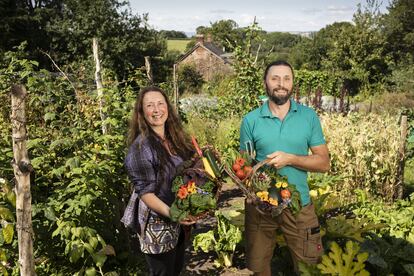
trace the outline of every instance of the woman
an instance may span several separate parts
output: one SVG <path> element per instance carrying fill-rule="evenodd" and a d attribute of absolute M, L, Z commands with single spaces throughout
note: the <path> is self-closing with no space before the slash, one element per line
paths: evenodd
<path fill-rule="evenodd" d="M 145 255 L 151 275 L 178 275 L 183 267 L 184 249 L 184 234 L 183 227 L 195 223 L 191 216 L 177 224 L 169 220 L 169 211 L 175 196 L 171 190 L 172 182 L 175 172 L 175 168 L 183 161 L 191 158 L 193 151 L 190 141 L 186 137 L 177 115 L 164 92 L 159 87 L 148 87 L 141 90 L 136 101 L 129 129 L 129 150 L 125 162 L 129 177 L 134 186 L 134 192 L 138 194 L 139 200 L 139 237 L 141 250 Z"/>

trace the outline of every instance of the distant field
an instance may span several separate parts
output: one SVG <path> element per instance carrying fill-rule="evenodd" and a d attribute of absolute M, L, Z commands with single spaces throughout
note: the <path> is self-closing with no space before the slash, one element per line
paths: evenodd
<path fill-rule="evenodd" d="M 170 50 L 177 50 L 182 53 L 185 51 L 186 47 L 186 46 L 191 40 L 189 39 L 187 40 L 167 40 L 167 49 Z"/>

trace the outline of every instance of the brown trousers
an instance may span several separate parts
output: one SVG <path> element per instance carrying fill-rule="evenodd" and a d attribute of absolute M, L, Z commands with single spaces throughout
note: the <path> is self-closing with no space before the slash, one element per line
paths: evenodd
<path fill-rule="evenodd" d="M 319 223 L 312 204 L 303 207 L 299 214 L 295 216 L 291 213 L 289 209 L 285 209 L 279 217 L 273 218 L 269 215 L 261 215 L 252 204 L 245 203 L 245 227 L 246 249 L 247 267 L 254 272 L 262 272 L 265 266 L 270 264 L 276 244 L 276 230 L 280 228 L 282 232 L 290 252 L 293 259 L 295 273 L 298 272 L 298 261 L 313 264 L 318 263 L 323 253 L 323 249 L 321 240 Z"/>

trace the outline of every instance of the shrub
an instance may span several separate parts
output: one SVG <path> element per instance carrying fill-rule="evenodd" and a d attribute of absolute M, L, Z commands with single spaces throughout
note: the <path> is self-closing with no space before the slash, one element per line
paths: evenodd
<path fill-rule="evenodd" d="M 186 93 L 184 92 L 191 93 L 199 93 L 203 84 L 204 84 L 203 76 L 196 70 L 195 66 L 191 65 L 184 65 L 184 66 L 180 68 L 178 73 L 179 85 L 180 85 L 179 90 L 181 94 Z"/>

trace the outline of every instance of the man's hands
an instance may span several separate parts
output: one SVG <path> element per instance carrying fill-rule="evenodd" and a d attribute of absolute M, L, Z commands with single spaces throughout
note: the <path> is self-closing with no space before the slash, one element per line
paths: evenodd
<path fill-rule="evenodd" d="M 269 163 L 268 164 L 275 167 L 277 169 L 279 169 L 292 164 L 292 160 L 295 156 L 292 154 L 280 151 L 276 151 L 271 154 L 267 155 L 267 159 L 271 159 Z"/>
<path fill-rule="evenodd" d="M 329 153 L 328 149 L 326 145 L 318 145 L 310 148 L 312 155 L 300 155 L 290 154 L 285 152 L 279 151 L 274 152 L 271 154 L 267 155 L 267 158 L 271 159 L 268 164 L 275 167 L 276 169 L 280 169 L 286 166 L 290 166 L 295 167 L 299 169 L 311 172 L 325 172 L 329 171 L 330 167 L 330 162 Z"/>

